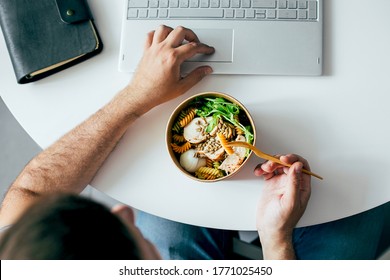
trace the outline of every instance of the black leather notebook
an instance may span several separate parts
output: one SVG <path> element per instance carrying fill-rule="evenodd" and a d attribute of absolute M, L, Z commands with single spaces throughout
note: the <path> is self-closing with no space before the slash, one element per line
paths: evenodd
<path fill-rule="evenodd" d="M 101 51 L 103 46 L 97 30 L 95 26 L 86 0 L 0 0 L 0 23 L 18 83 L 29 83 L 40 79 L 62 70 L 87 59 L 97 54 Z"/>

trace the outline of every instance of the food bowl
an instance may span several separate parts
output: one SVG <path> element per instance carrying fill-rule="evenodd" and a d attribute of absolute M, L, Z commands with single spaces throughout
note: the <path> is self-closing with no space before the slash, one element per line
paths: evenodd
<path fill-rule="evenodd" d="M 195 95 L 185 100 L 174 110 L 169 119 L 166 129 L 166 143 L 169 154 L 176 167 L 184 174 L 192 179 L 203 182 L 214 182 L 226 179 L 238 173 L 243 167 L 253 152 L 245 148 L 237 147 L 230 147 L 225 144 L 230 141 L 247 141 L 254 145 L 256 138 L 255 126 L 252 118 L 247 109 L 236 99 L 224 93 L 216 92 L 203 92 Z"/>

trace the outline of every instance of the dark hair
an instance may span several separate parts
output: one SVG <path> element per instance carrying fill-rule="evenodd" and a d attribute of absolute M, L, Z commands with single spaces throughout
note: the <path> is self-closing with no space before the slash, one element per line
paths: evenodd
<path fill-rule="evenodd" d="M 20 219 L 3 234 L 0 243 L 0 259 L 75 259 L 79 260 L 88 259 L 140 259 L 140 253 L 136 243 L 124 224 L 104 206 L 82 197 L 74 195 L 66 195 L 46 196 L 30 207 Z"/>

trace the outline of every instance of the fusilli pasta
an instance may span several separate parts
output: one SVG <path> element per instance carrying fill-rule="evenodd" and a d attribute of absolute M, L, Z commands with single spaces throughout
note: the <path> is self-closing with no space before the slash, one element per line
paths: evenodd
<path fill-rule="evenodd" d="M 183 135 L 175 134 L 172 136 L 174 142 L 178 143 L 182 143 L 186 142 L 186 140 Z"/>
<path fill-rule="evenodd" d="M 195 176 L 200 179 L 207 180 L 213 180 L 223 176 L 222 172 L 220 170 L 212 168 L 206 167 L 201 167 L 195 172 Z"/>
<path fill-rule="evenodd" d="M 217 133 L 217 136 L 222 146 L 225 150 L 227 153 L 227 154 L 231 155 L 235 153 L 234 152 L 233 148 L 227 145 L 228 142 L 227 141 L 225 137 L 222 133 Z"/>
<path fill-rule="evenodd" d="M 171 144 L 173 151 L 175 151 L 177 153 L 181 154 L 189 150 L 190 148 L 191 150 L 191 143 L 189 142 L 188 142 L 184 143 L 184 144 L 180 146 L 175 143 L 173 143 Z"/>
<path fill-rule="evenodd" d="M 194 108 L 189 108 L 186 113 L 184 117 L 180 120 L 180 125 L 182 128 L 184 127 L 193 120 L 196 114 L 196 109 Z"/>

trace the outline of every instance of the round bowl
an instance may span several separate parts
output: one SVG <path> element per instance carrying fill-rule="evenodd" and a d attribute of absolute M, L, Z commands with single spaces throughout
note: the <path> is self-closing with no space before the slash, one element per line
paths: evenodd
<path fill-rule="evenodd" d="M 202 182 L 215 182 L 227 179 L 238 173 L 245 165 L 252 153 L 250 150 L 245 149 L 245 157 L 243 157 L 243 148 L 238 149 L 234 147 L 234 155 L 229 156 L 228 149 L 224 149 L 221 143 L 225 141 L 235 141 L 237 137 L 242 141 L 242 136 L 252 138 L 251 142 L 254 146 L 256 138 L 256 131 L 254 122 L 250 114 L 243 104 L 228 94 L 217 92 L 204 92 L 192 96 L 185 100 L 175 108 L 168 121 L 166 129 L 166 142 L 168 151 L 171 158 L 176 167 L 184 174 L 194 180 Z M 237 126 L 223 118 L 223 123 L 217 117 L 203 116 L 198 116 L 199 112 L 207 112 L 203 108 L 207 107 L 205 98 L 211 99 L 222 98 L 228 103 L 234 104 L 234 108 L 239 108 L 238 119 L 240 124 L 247 128 L 250 127 L 250 134 L 244 133 L 243 129 L 238 129 Z M 205 169 L 199 169 L 199 165 L 203 167 L 206 164 L 217 171 L 207 169 L 208 173 L 204 173 Z M 193 159 L 194 153 L 204 159 Z M 230 159 L 223 164 L 227 156 Z M 215 125 L 216 119 L 221 124 Z M 183 127 L 179 124 L 182 119 Z M 180 164 L 181 158 L 184 167 Z M 214 159 L 214 163 L 211 163 L 212 159 Z M 192 151 L 187 152 L 188 148 Z"/>

